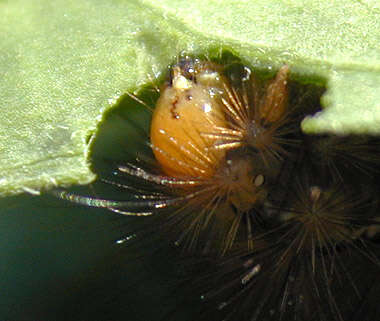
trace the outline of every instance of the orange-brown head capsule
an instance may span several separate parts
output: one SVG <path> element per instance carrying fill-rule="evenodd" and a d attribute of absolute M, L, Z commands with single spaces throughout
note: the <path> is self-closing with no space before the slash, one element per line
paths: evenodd
<path fill-rule="evenodd" d="M 155 156 L 165 173 L 174 177 L 194 177 L 205 178 L 212 177 L 219 162 L 226 152 L 208 148 L 213 144 L 213 140 L 206 138 L 203 134 L 212 132 L 217 127 L 227 127 L 221 99 L 225 80 L 221 73 L 221 66 L 209 62 L 193 61 L 188 59 L 177 64 L 172 70 L 171 83 L 165 84 L 153 114 L 150 133 L 151 142 Z"/>

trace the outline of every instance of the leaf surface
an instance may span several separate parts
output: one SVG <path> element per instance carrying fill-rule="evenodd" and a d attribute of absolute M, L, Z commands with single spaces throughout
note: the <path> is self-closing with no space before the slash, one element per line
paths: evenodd
<path fill-rule="evenodd" d="M 275 68 L 286 62 L 290 66 L 294 77 L 304 82 L 326 81 L 328 91 L 323 100 L 325 111 L 304 121 L 302 125 L 305 132 L 380 133 L 380 49 L 380 8 L 376 1 L 340 1 L 339 6 L 329 1 L 205 1 L 85 0 L 78 1 L 16 0 L 1 0 L 0 5 L 0 93 L 2 114 L 0 120 L 0 195 L 16 194 L 22 191 L 32 191 L 53 185 L 86 184 L 95 178 L 88 165 L 88 138 L 96 131 L 96 127 L 105 110 L 109 109 L 123 93 L 132 91 L 160 73 L 181 52 L 206 52 L 210 48 L 230 49 L 253 66 Z"/>

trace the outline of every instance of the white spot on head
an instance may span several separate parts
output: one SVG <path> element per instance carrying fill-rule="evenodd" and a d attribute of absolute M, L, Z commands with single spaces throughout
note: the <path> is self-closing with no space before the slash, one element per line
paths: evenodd
<path fill-rule="evenodd" d="M 181 75 L 179 76 L 174 77 L 173 82 L 173 87 L 178 90 L 183 90 L 190 89 L 192 86 L 192 82 L 185 77 Z"/>
<path fill-rule="evenodd" d="M 255 180 L 254 181 L 254 185 L 258 187 L 262 185 L 264 182 L 264 176 L 260 174 L 261 175 L 256 176 Z"/>
<path fill-rule="evenodd" d="M 210 103 L 207 103 L 203 104 L 202 108 L 204 112 L 208 113 L 212 111 L 212 107 Z"/>

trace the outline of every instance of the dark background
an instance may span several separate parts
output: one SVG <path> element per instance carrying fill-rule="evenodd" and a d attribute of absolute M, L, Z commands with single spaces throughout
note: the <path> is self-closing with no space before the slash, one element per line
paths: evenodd
<path fill-rule="evenodd" d="M 127 234 L 134 222 L 105 210 L 92 208 L 80 207 L 60 201 L 48 196 L 37 196 L 24 195 L 1 200 L 0 227 L 0 250 L 1 256 L 0 269 L 1 273 L 0 284 L 1 293 L 0 320 L 30 321 L 43 320 L 154 320 L 165 319 L 167 314 L 174 313 L 176 320 L 185 320 L 190 313 L 184 309 L 175 309 L 180 300 L 177 276 L 175 278 L 176 264 L 171 261 L 171 248 L 162 244 L 147 242 L 117 245 L 115 241 Z"/>

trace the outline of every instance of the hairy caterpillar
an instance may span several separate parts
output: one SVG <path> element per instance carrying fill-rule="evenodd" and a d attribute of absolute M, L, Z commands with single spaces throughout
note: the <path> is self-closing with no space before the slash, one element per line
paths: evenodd
<path fill-rule="evenodd" d="M 169 77 L 156 93 L 159 97 L 155 106 L 137 95 L 129 98 L 140 107 L 147 104 L 150 109 L 154 109 L 150 125 L 135 136 L 144 147 L 128 159 L 113 162 L 101 177 L 104 182 L 121 189 L 124 194 L 121 200 L 73 195 L 65 191 L 55 192 L 59 197 L 89 206 L 103 207 L 128 216 L 143 216 L 151 222 L 139 235 L 148 236 L 159 230 L 160 234 L 193 255 L 211 263 L 211 272 L 204 278 L 198 275 L 193 278 L 202 280 L 203 298 L 213 319 L 248 320 L 294 319 L 307 320 L 346 320 L 350 312 L 343 310 L 340 301 L 341 294 L 347 292 L 361 299 L 364 292 L 352 281 L 356 276 L 349 272 L 348 253 L 356 265 L 360 263 L 360 255 L 366 263 L 377 267 L 378 255 L 372 237 L 368 238 L 369 229 L 377 226 L 376 173 L 373 169 L 378 159 L 377 138 L 307 137 L 299 131 L 299 123 L 304 115 L 302 109 L 314 112 L 319 105 L 296 96 L 300 93 L 289 92 L 289 66 L 283 65 L 271 80 L 264 81 L 257 78 L 250 68 L 240 63 L 231 67 L 214 61 L 183 57 L 172 66 Z M 352 153 L 355 157 L 355 163 L 346 165 Z M 335 141 L 344 143 L 344 154 L 339 148 Z M 349 286 L 339 288 L 338 278 Z"/>
<path fill-rule="evenodd" d="M 169 78 L 160 89 L 160 97 L 154 110 L 150 130 L 150 146 L 157 162 L 141 157 L 117 167 L 116 175 L 136 182 L 123 185 L 126 189 L 134 191 L 134 200 L 115 201 L 70 195 L 63 191 L 58 196 L 91 206 L 107 207 L 114 211 L 127 215 L 147 216 L 161 212 L 166 216 L 167 225 L 180 226 L 177 244 L 184 243 L 185 248 L 217 249 L 222 254 L 232 247 L 236 239 L 246 239 L 248 247 L 252 247 L 251 234 L 268 194 L 268 186 L 274 182 L 280 171 L 280 162 L 285 154 L 289 155 L 287 144 L 298 130 L 297 126 L 289 126 L 289 120 L 292 116 L 287 103 L 287 79 L 290 68 L 283 66 L 273 80 L 260 87 L 248 68 L 244 68 L 244 80 L 234 85 L 223 72 L 223 67 L 217 63 L 186 57 L 173 66 Z M 137 187 L 145 183 L 145 188 Z M 122 184 L 115 180 L 113 184 Z"/>

